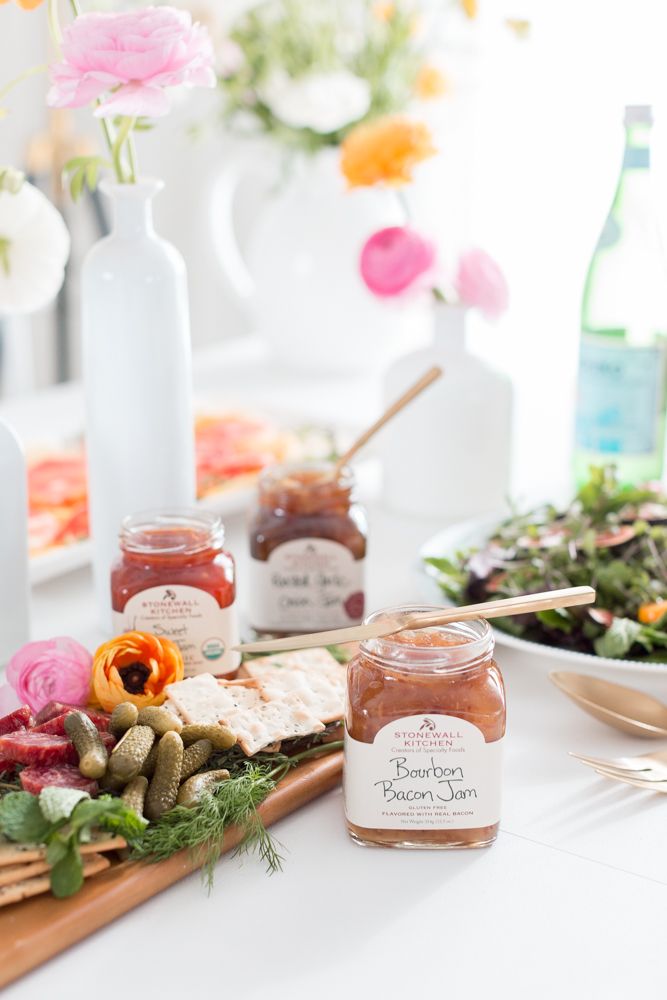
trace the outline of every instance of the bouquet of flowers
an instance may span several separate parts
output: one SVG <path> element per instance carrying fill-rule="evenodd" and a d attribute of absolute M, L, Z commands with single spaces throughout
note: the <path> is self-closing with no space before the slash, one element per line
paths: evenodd
<path fill-rule="evenodd" d="M 414 101 L 439 96 L 445 89 L 445 80 L 439 69 L 428 61 L 419 5 L 404 0 L 388 3 L 355 0 L 268 0 L 245 12 L 232 25 L 217 54 L 220 84 L 224 97 L 224 120 L 245 133 L 267 134 L 283 145 L 312 153 L 325 146 L 338 146 L 353 126 L 380 116 L 401 112 Z"/>

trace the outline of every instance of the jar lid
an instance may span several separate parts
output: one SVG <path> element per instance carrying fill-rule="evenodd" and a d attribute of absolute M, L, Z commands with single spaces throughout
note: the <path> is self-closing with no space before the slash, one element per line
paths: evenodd
<path fill-rule="evenodd" d="M 404 631 L 376 639 L 365 640 L 360 643 L 360 651 L 386 666 L 401 672 L 432 673 L 456 672 L 472 668 L 490 657 L 495 645 L 492 629 L 486 620 L 476 619 L 422 629 Z M 380 621 L 383 617 L 411 616 L 417 613 L 433 613 L 443 609 L 437 606 L 413 605 L 402 605 L 373 613 L 366 618 L 364 624 Z"/>
<path fill-rule="evenodd" d="M 193 555 L 211 549 L 220 550 L 224 542 L 224 525 L 219 515 L 211 511 L 194 508 L 169 508 L 143 511 L 125 517 L 121 523 L 120 542 L 122 550 L 135 554 L 169 556 Z"/>

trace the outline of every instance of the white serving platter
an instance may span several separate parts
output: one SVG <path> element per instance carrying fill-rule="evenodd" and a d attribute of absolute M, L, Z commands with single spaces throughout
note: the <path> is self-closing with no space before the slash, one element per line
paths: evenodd
<path fill-rule="evenodd" d="M 500 514 L 496 516 L 479 518 L 453 525 L 436 534 L 423 544 L 419 553 L 423 575 L 425 596 L 431 602 L 441 604 L 451 603 L 436 582 L 437 570 L 422 561 L 427 558 L 452 558 L 458 552 L 477 547 L 482 547 L 504 516 Z M 667 676 L 667 663 L 650 663 L 624 659 L 613 659 L 560 648 L 523 639 L 493 628 L 493 632 L 498 645 L 519 650 L 542 659 L 557 661 L 562 666 L 566 665 L 575 670 L 601 669 L 616 671 Z"/>

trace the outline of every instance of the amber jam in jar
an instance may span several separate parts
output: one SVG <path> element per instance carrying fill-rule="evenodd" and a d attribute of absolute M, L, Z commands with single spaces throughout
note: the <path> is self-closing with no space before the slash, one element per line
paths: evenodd
<path fill-rule="evenodd" d="M 359 844 L 411 848 L 458 848 L 487 846 L 496 839 L 500 815 L 501 751 L 505 727 L 505 697 L 502 676 L 493 657 L 493 635 L 487 622 L 479 620 L 398 633 L 380 639 L 364 641 L 348 668 L 345 745 L 345 810 L 349 834 Z M 371 615 L 367 622 L 404 612 L 437 611 L 433 608 L 402 607 Z"/>
<path fill-rule="evenodd" d="M 120 533 L 120 556 L 111 569 L 111 591 L 114 629 L 118 632 L 133 630 L 146 631 L 175 641 L 182 651 L 187 677 L 202 672 L 224 675 L 236 671 L 240 663 L 240 654 L 230 648 L 239 642 L 236 608 L 235 565 L 232 556 L 223 548 L 224 526 L 218 515 L 205 510 L 166 510 L 141 513 L 124 518 Z"/>
<path fill-rule="evenodd" d="M 257 506 L 250 523 L 251 579 L 250 622 L 258 631 L 288 634 L 340 627 L 361 622 L 364 610 L 364 571 L 367 531 L 365 514 L 355 498 L 355 481 L 349 468 L 336 473 L 330 463 L 306 463 L 298 465 L 272 467 L 264 473 L 259 482 Z"/>

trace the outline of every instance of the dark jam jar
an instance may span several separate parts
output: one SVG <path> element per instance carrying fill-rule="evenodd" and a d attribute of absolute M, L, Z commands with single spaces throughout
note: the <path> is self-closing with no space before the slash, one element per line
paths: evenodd
<path fill-rule="evenodd" d="M 273 467 L 264 473 L 259 482 L 257 505 L 250 522 L 250 547 L 251 559 L 250 620 L 256 630 L 276 634 L 290 634 L 330 629 L 360 623 L 364 612 L 364 574 L 367 533 L 365 513 L 356 500 L 354 474 L 347 468 L 338 471 L 328 462 Z"/>
<path fill-rule="evenodd" d="M 186 677 L 205 672 L 221 675 L 233 674 L 240 664 L 240 654 L 231 649 L 239 640 L 235 600 L 236 595 L 234 559 L 224 548 L 224 527 L 220 517 L 208 510 L 181 510 L 149 511 L 124 518 L 120 533 L 120 555 L 111 570 L 111 591 L 114 629 L 119 633 L 134 630 L 144 631 L 176 641 L 183 655 Z"/>
<path fill-rule="evenodd" d="M 502 677 L 493 655 L 493 635 L 487 622 L 477 620 L 415 630 L 405 630 L 383 638 L 361 641 L 359 653 L 348 665 L 345 746 L 345 808 L 349 833 L 357 844 L 417 848 L 466 848 L 487 846 L 496 839 L 500 815 L 502 744 L 505 731 L 505 697 Z M 402 607 L 371 616 L 368 621 L 377 621 L 385 615 L 439 610 L 435 608 Z"/>

